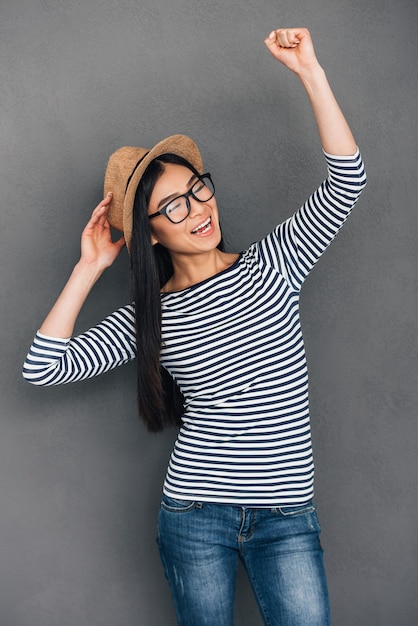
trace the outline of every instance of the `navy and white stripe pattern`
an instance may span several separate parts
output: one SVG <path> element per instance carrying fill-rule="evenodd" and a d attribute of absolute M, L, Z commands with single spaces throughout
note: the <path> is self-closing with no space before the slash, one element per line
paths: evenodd
<path fill-rule="evenodd" d="M 120 365 L 126 364 L 136 357 L 136 343 L 134 314 L 132 305 L 128 305 L 115 312 L 96 326 L 81 335 L 68 339 L 55 338 L 46 336 L 38 332 L 35 337 L 26 359 L 23 370 L 23 376 L 30 383 L 44 386 L 70 383 L 93 377 L 108 371 Z"/>
<path fill-rule="evenodd" d="M 297 213 L 280 225 L 268 236 L 245 251 L 232 267 L 211 278 L 180 292 L 162 294 L 162 364 L 177 381 L 185 397 L 185 412 L 182 425 L 171 457 L 164 485 L 164 493 L 175 498 L 262 507 L 304 503 L 312 497 L 314 472 L 309 417 L 307 368 L 299 316 L 299 292 L 305 278 L 344 223 L 366 182 L 362 160 L 358 151 L 353 157 L 334 157 L 326 154 L 329 176 Z M 135 343 L 132 306 L 127 306 L 114 313 L 100 324 L 83 335 L 67 341 L 36 336 L 24 370 L 24 376 L 36 384 L 51 384 L 76 380 L 100 373 L 135 357 Z"/>

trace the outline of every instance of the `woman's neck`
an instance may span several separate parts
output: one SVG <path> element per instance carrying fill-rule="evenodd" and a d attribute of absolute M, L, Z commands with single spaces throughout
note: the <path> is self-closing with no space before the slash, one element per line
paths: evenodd
<path fill-rule="evenodd" d="M 223 271 L 232 265 L 237 259 L 239 255 L 235 253 L 229 253 L 223 252 L 216 248 L 206 253 L 202 253 L 194 255 L 172 255 L 172 260 L 174 271 L 173 275 L 164 286 L 161 291 L 168 292 L 181 291 L 193 285 L 201 282 Z"/>

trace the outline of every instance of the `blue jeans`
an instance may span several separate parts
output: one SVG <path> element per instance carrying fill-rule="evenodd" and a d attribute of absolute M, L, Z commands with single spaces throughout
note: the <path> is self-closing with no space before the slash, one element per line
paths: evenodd
<path fill-rule="evenodd" d="M 163 495 L 158 522 L 158 543 L 166 577 L 169 582 L 179 626 L 232 626 L 236 577 L 239 557 L 246 570 L 265 624 L 269 626 L 330 626 L 330 614 L 322 548 L 319 539 L 320 528 L 313 504 L 266 509 L 213 504 L 202 502 L 179 501 Z"/>

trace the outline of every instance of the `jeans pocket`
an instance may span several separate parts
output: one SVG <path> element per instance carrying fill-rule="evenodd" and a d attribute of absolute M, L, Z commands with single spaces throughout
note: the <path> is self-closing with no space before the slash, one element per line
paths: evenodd
<path fill-rule="evenodd" d="M 184 513 L 193 510 L 197 505 L 196 501 L 186 500 L 181 500 L 170 497 L 163 494 L 161 502 L 161 506 L 164 510 L 175 513 Z"/>
<path fill-rule="evenodd" d="M 314 505 L 311 501 L 302 505 L 277 507 L 277 511 L 282 515 L 286 517 L 301 515 L 314 512 L 316 510 Z"/>

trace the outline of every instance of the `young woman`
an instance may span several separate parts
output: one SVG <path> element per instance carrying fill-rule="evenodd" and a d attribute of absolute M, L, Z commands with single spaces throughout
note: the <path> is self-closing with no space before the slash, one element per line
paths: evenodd
<path fill-rule="evenodd" d="M 162 141 L 149 151 L 138 148 L 120 148 L 109 160 L 105 184 L 106 196 L 94 211 L 82 235 L 81 256 L 65 288 L 35 337 L 24 367 L 24 378 L 38 386 L 65 383 L 97 375 L 137 357 L 139 410 L 149 429 L 155 431 L 176 423 L 180 428 L 166 475 L 158 524 L 158 546 L 181 626 L 232 626 L 237 562 L 240 558 L 249 576 L 265 624 L 287 626 L 324 626 L 331 622 L 317 515 L 313 503 L 313 469 L 308 404 L 307 372 L 298 311 L 299 294 L 303 281 L 344 223 L 366 182 L 360 153 L 315 54 L 309 31 L 303 28 L 274 30 L 264 42 L 272 55 L 299 77 L 310 99 L 328 167 L 328 177 L 296 213 L 259 242 L 240 254 L 224 252 L 212 178 L 203 171 L 200 153 L 192 140 L 180 134 Z M 113 262 L 125 244 L 130 252 L 135 300 L 78 337 L 71 337 L 78 313 L 97 278 Z M 124 232 L 124 236 L 113 243 L 109 223 Z"/>

